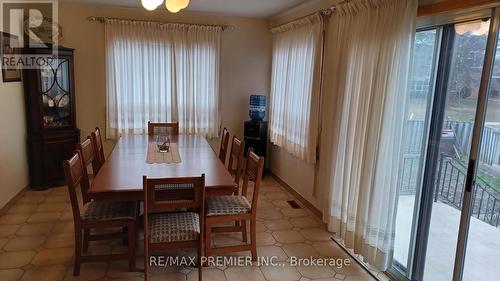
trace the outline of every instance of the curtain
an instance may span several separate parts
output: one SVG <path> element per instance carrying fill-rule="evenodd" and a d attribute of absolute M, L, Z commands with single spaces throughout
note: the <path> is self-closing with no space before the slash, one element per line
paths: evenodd
<path fill-rule="evenodd" d="M 107 107 L 107 128 L 106 133 L 108 138 L 116 138 L 121 134 L 144 134 L 147 130 L 147 122 L 179 122 L 180 132 L 187 134 L 197 134 L 211 138 L 217 136 L 220 122 L 219 101 L 219 68 L 221 27 L 211 26 L 200 26 L 184 24 L 165 24 L 146 22 L 107 19 L 105 23 Z"/>
<path fill-rule="evenodd" d="M 320 75 L 322 50 L 322 41 L 323 23 L 322 18 L 318 13 L 307 18 L 296 21 L 271 30 L 273 34 L 273 53 L 272 78 L 270 100 L 270 124 L 269 129 L 271 142 L 293 155 L 310 163 L 314 163 L 316 159 L 316 149 L 318 134 Z"/>
<path fill-rule="evenodd" d="M 355 0 L 338 6 L 327 27 L 327 42 L 325 62 L 325 81 L 322 108 L 321 163 L 318 173 L 319 184 L 327 187 L 328 193 L 323 214 L 329 230 L 336 233 L 344 242 L 347 247 L 362 255 L 365 261 L 384 271 L 391 265 L 394 243 L 397 196 L 398 170 L 400 160 L 406 98 L 410 69 L 417 5 L 417 0 Z"/>

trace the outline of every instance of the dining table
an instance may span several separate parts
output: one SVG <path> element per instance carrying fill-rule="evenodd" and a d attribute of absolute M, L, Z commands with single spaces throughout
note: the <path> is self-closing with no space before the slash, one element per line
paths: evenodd
<path fill-rule="evenodd" d="M 116 201 L 139 201 L 144 199 L 143 186 L 143 175 L 152 178 L 195 177 L 205 174 L 205 192 L 207 196 L 231 195 L 235 184 L 233 178 L 205 138 L 197 135 L 181 135 L 170 136 L 170 142 L 177 150 L 181 161 L 166 163 L 152 163 L 147 160 L 149 150 L 156 146 L 156 136 L 140 135 L 131 135 L 121 136 L 111 153 L 93 180 L 89 189 L 90 196 L 95 200 Z"/>

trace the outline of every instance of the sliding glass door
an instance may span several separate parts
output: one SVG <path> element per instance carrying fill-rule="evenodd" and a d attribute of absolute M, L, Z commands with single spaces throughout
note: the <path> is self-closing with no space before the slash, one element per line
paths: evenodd
<path fill-rule="evenodd" d="M 472 191 L 470 213 L 470 225 L 468 233 L 467 246 L 463 276 L 463 280 L 467 281 L 484 280 L 492 280 L 492 278 L 500 278 L 500 269 L 499 265 L 500 255 L 500 51 L 497 44 L 494 62 L 491 75 L 490 86 L 487 92 L 486 108 L 482 130 L 482 136 L 479 151 L 474 185 Z"/>
<path fill-rule="evenodd" d="M 493 276 L 500 276 L 497 264 L 500 257 L 500 53 L 495 51 L 498 20 L 494 21 L 489 16 L 478 19 L 443 25 L 417 32 L 414 49 L 414 62 L 407 108 L 405 139 L 402 165 L 399 172 L 401 176 L 399 187 L 400 192 L 397 214 L 394 256 L 394 269 L 408 279 L 430 281 L 489 280 Z M 492 68 L 492 56 L 498 58 Z M 417 85 L 422 85 L 419 93 Z"/>

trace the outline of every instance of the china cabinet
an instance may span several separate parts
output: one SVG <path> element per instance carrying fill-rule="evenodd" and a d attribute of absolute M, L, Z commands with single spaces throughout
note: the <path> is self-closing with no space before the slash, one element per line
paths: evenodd
<path fill-rule="evenodd" d="M 30 187 L 37 189 L 43 188 L 64 183 L 63 160 L 70 158 L 79 140 L 79 130 L 76 126 L 75 113 L 75 100 L 73 66 L 73 49 L 58 47 L 57 57 L 51 57 L 52 49 L 41 48 L 37 49 L 30 48 L 22 52 L 45 59 L 45 63 L 36 68 L 23 70 L 23 79 L 26 98 L 27 127 L 28 131 L 28 150 L 30 174 Z"/>

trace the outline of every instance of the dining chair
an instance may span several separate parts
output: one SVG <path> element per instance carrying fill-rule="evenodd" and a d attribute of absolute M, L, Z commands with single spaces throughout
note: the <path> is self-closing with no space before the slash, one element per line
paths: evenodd
<path fill-rule="evenodd" d="M 145 280 L 148 280 L 150 253 L 153 252 L 167 249 L 188 248 L 197 248 L 198 268 L 198 277 L 200 281 L 202 280 L 202 264 L 201 260 L 203 247 L 205 208 L 205 176 L 203 173 L 200 177 L 159 178 L 157 179 L 143 177 L 144 201 L 144 258 Z"/>
<path fill-rule="evenodd" d="M 244 152 L 245 142 L 240 140 L 235 136 L 233 136 L 231 146 L 227 170 L 228 168 L 229 173 L 234 176 L 235 186 L 234 194 L 238 196 L 239 190 L 239 185 L 241 177 L 241 173 L 243 162 L 243 156 Z"/>
<path fill-rule="evenodd" d="M 151 136 L 157 135 L 163 133 L 168 133 L 172 135 L 179 135 L 179 124 L 178 122 L 168 123 L 153 123 L 148 121 L 148 135 Z"/>
<path fill-rule="evenodd" d="M 229 138 L 230 135 L 227 129 L 228 128 L 224 128 L 222 134 L 221 143 L 220 145 L 219 158 L 225 166 L 226 162 L 226 158 L 228 146 Z"/>
<path fill-rule="evenodd" d="M 112 202 L 90 201 L 83 204 L 81 211 L 76 193 L 77 186 L 88 185 L 88 181 L 84 178 L 84 168 L 81 154 L 78 150 L 70 159 L 63 162 L 66 180 L 70 197 L 75 229 L 75 251 L 73 275 L 77 277 L 80 273 L 81 263 L 90 262 L 105 262 L 111 260 L 128 260 L 129 264 L 129 271 L 135 271 L 135 255 L 137 223 L 136 202 Z M 86 241 L 107 240 L 117 238 L 122 238 L 128 237 L 128 253 L 118 254 L 84 255 L 82 253 L 88 251 L 88 244 L 82 243 Z M 90 230 L 107 229 L 119 228 L 127 228 L 127 233 L 120 232 L 114 233 L 90 234 Z"/>
<path fill-rule="evenodd" d="M 260 157 L 249 148 L 245 171 L 243 178 L 242 195 L 218 196 L 208 197 L 206 201 L 205 240 L 205 256 L 208 257 L 215 254 L 224 254 L 234 252 L 246 251 L 250 250 L 253 262 L 257 259 L 256 244 L 256 216 L 258 196 L 260 187 L 264 164 L 264 157 Z M 219 247 L 212 248 L 211 243 L 211 233 L 234 232 L 242 232 L 243 236 L 243 242 L 246 242 L 246 222 L 250 220 L 250 243 L 239 245 Z M 254 187 L 251 203 L 247 199 L 248 183 L 253 181 Z M 245 222 L 240 225 L 230 226 L 212 226 L 222 222 Z"/>
<path fill-rule="evenodd" d="M 77 151 L 81 154 L 84 170 L 83 177 L 81 185 L 81 191 L 82 195 L 83 203 L 86 203 L 91 201 L 88 191 L 89 187 L 90 177 L 88 173 L 88 169 L 89 165 L 92 165 L 92 171 L 95 177 L 100 168 L 100 164 L 96 157 L 94 148 L 91 137 L 89 136 L 84 141 L 77 143 Z"/>
<path fill-rule="evenodd" d="M 104 151 L 103 146 L 101 134 L 99 127 L 96 127 L 94 131 L 91 134 L 91 138 L 93 145 L 95 156 L 96 160 L 97 159 L 95 168 L 93 165 L 93 169 L 98 170 L 101 168 L 105 161 Z"/>

